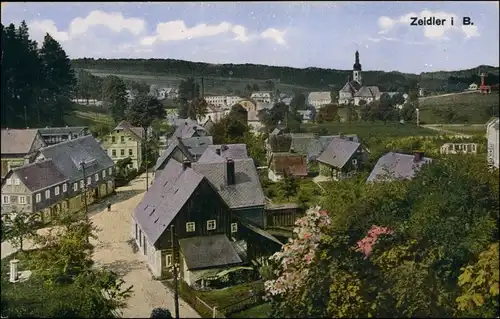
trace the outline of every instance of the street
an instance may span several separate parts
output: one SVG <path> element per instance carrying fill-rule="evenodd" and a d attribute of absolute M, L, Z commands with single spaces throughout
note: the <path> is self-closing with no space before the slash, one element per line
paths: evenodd
<path fill-rule="evenodd" d="M 95 246 L 94 259 L 97 265 L 101 265 L 120 274 L 125 282 L 125 287 L 133 285 L 132 294 L 127 303 L 127 308 L 121 310 L 123 318 L 148 318 L 153 308 L 160 307 L 168 308 L 174 316 L 174 295 L 159 281 L 153 280 L 147 266 L 142 260 L 140 253 L 134 253 L 128 241 L 132 238 L 131 216 L 135 207 L 142 198 L 145 190 L 145 173 L 135 179 L 129 185 L 116 189 L 117 194 L 98 204 L 89 206 L 89 215 L 94 224 L 99 228 L 97 241 L 93 242 Z M 180 317 L 189 318 L 199 318 L 198 313 L 182 300 L 179 299 Z M 9 243 L 3 241 L 1 255 L 2 259 L 15 251 Z M 111 212 L 107 211 L 106 204 L 108 200 L 112 205 Z M 31 248 L 30 243 L 25 243 L 25 249 Z"/>

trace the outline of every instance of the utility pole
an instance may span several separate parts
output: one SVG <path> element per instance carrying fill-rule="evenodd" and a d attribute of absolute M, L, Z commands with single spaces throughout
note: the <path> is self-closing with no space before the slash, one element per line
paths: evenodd
<path fill-rule="evenodd" d="M 416 108 L 416 118 L 417 128 L 419 125 L 419 108 Z"/>
<path fill-rule="evenodd" d="M 179 317 L 179 304 L 178 279 L 177 264 L 175 239 L 174 230 L 174 225 L 171 225 L 170 229 L 171 233 L 171 237 L 172 257 L 173 270 L 174 286 L 174 300 L 175 314 L 175 318 L 178 319 Z"/>

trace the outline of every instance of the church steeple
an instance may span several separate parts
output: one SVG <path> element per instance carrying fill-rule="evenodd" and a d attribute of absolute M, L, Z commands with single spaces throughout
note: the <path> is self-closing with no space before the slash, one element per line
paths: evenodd
<path fill-rule="evenodd" d="M 353 66 L 353 80 L 356 81 L 361 84 L 362 79 L 361 74 L 362 67 L 359 61 L 359 53 L 357 50 L 355 53 L 355 62 Z"/>

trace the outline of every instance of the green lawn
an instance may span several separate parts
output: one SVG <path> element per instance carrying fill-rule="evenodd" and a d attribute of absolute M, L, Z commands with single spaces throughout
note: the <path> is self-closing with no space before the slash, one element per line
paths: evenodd
<path fill-rule="evenodd" d="M 144 73 L 142 74 L 136 72 L 132 73 L 128 72 L 121 72 L 117 71 L 111 72 L 107 70 L 100 70 L 88 69 L 87 71 L 97 76 L 104 77 L 110 75 L 116 75 L 126 79 L 153 84 L 163 87 L 177 87 L 183 79 L 189 76 L 171 75 L 157 75 Z M 247 84 L 258 84 L 261 90 L 265 90 L 265 81 L 263 80 L 246 79 L 230 77 L 204 77 L 205 89 L 205 93 L 216 94 L 228 94 L 228 88 L 243 91 Z M 313 90 L 310 88 L 282 83 L 277 83 L 276 88 L 283 92 L 293 91 L 295 89 L 308 91 L 306 90 Z"/>
<path fill-rule="evenodd" d="M 91 126 L 97 124 L 112 125 L 113 121 L 106 109 L 101 109 L 100 107 L 80 105 L 75 105 L 74 110 L 64 118 L 66 125 L 71 126 Z"/>
<path fill-rule="evenodd" d="M 351 123 L 340 123 L 336 122 L 332 123 L 324 123 L 320 124 L 316 123 L 308 123 L 302 124 L 302 128 L 307 132 L 313 132 L 317 133 L 326 130 L 330 134 L 338 134 L 339 132 L 345 134 L 356 134 L 363 140 L 375 137 L 394 137 L 417 136 L 433 136 L 439 133 L 423 127 L 419 127 L 411 123 L 401 124 L 398 122 L 387 123 L 387 124 L 380 122 L 359 122 Z"/>
<path fill-rule="evenodd" d="M 449 108 L 451 110 L 456 114 L 450 123 L 473 123 L 482 124 L 487 122 L 490 117 L 489 109 L 494 108 L 498 108 L 499 102 L 499 92 L 494 92 L 491 94 L 483 95 L 479 93 L 460 94 L 438 97 L 427 98 L 420 100 L 420 119 L 422 123 L 429 124 L 447 123 L 449 122 L 444 115 L 440 115 L 439 113 Z"/>
<path fill-rule="evenodd" d="M 229 318 L 269 318 L 270 310 L 271 312 L 271 307 L 270 303 L 266 303 L 259 305 L 231 315 L 230 314 Z"/>
<path fill-rule="evenodd" d="M 297 181 L 299 186 L 297 194 L 288 198 L 284 196 L 282 191 L 280 188 L 281 181 L 276 182 L 272 182 L 267 179 L 267 171 L 261 172 L 261 181 L 263 181 L 263 189 L 265 196 L 271 199 L 273 203 L 279 204 L 282 203 L 299 203 L 299 199 L 306 202 L 306 205 L 309 207 L 315 204 L 318 197 L 321 193 L 321 189 L 313 182 L 311 178 L 299 179 Z"/>
<path fill-rule="evenodd" d="M 475 135 L 482 135 L 486 134 L 486 129 L 484 125 L 462 125 L 458 126 L 452 125 L 440 125 L 439 128 L 449 131 L 459 133 Z"/>

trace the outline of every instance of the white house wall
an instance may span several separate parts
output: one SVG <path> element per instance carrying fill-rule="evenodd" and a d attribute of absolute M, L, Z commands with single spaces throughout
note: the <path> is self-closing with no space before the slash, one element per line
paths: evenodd
<path fill-rule="evenodd" d="M 137 245 L 139 248 L 139 254 L 146 263 L 148 267 L 151 271 L 154 277 L 161 277 L 161 251 L 155 249 L 154 245 L 151 244 L 147 239 L 144 233 L 140 227 L 133 218 L 132 229 L 132 236 L 135 240 Z M 139 239 L 139 236 L 136 237 L 135 229 L 137 224 L 138 234 L 141 234 L 142 240 Z M 146 255 L 144 255 L 144 238 L 146 245 Z"/>
<path fill-rule="evenodd" d="M 282 176 L 281 176 L 277 174 L 272 170 L 270 169 L 268 169 L 268 177 L 271 181 L 276 182 L 282 179 Z"/>

